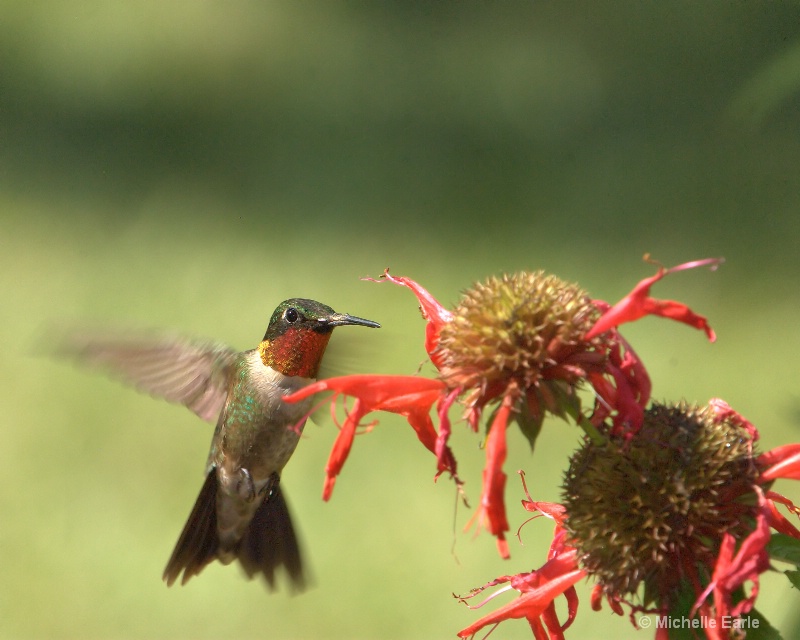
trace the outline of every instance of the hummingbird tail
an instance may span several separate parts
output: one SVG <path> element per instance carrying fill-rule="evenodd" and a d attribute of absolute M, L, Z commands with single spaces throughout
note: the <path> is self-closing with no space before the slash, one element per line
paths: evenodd
<path fill-rule="evenodd" d="M 170 587 L 183 572 L 181 584 L 185 584 L 192 576 L 199 574 L 206 565 L 218 557 L 219 539 L 217 533 L 216 502 L 218 486 L 215 469 L 210 469 L 196 502 L 180 536 L 163 574 L 163 578 Z"/>
<path fill-rule="evenodd" d="M 222 549 L 218 532 L 217 505 L 218 483 L 216 469 L 212 468 L 208 474 L 195 504 L 163 573 L 163 578 L 169 587 L 182 575 L 181 584 L 185 584 L 192 577 L 199 574 L 211 561 L 220 558 L 226 564 L 236 556 L 250 578 L 261 572 L 271 589 L 275 589 L 275 574 L 278 567 L 284 566 L 294 590 L 302 590 L 305 586 L 300 549 L 286 502 L 281 491 L 278 474 L 273 475 L 270 490 L 256 510 L 242 537 L 233 548 Z"/>
<path fill-rule="evenodd" d="M 262 573 L 271 590 L 275 588 L 275 572 L 278 567 L 283 566 L 288 574 L 292 589 L 300 591 L 306 586 L 301 558 L 300 546 L 293 526 L 288 508 L 279 483 L 276 483 L 256 511 L 236 550 L 236 555 L 248 576 L 252 578 L 255 574 Z"/>

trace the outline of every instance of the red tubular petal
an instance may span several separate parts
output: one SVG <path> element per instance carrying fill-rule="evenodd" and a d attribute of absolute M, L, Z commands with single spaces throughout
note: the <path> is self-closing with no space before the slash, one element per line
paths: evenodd
<path fill-rule="evenodd" d="M 793 502 L 784 496 L 772 490 L 767 490 L 769 491 L 764 492 L 765 498 L 769 501 L 778 502 L 776 503 L 782 504 L 787 507 L 789 511 L 790 511 L 796 515 L 800 515 L 800 508 L 796 507 Z"/>
<path fill-rule="evenodd" d="M 603 333 L 624 323 L 637 320 L 648 315 L 657 315 L 675 320 L 704 331 L 710 341 L 714 341 L 716 337 L 706 318 L 695 313 L 687 306 L 676 301 L 655 299 L 649 296 L 651 286 L 660 280 L 669 273 L 702 266 L 711 266 L 715 269 L 722 260 L 716 259 L 709 259 L 686 263 L 667 270 L 661 266 L 656 274 L 639 282 L 630 293 L 603 314 L 586 335 L 584 339 L 589 340 Z"/>
<path fill-rule="evenodd" d="M 436 455 L 437 459 L 437 476 L 443 472 L 447 471 L 459 482 L 456 471 L 456 460 L 450 448 L 445 444 L 441 444 L 440 439 L 441 434 L 437 435 L 433 423 L 429 414 L 431 408 L 427 407 L 419 410 L 410 412 L 405 415 L 406 419 L 415 431 L 420 442 Z"/>
<path fill-rule="evenodd" d="M 387 280 L 396 284 L 410 288 L 417 298 L 420 304 L 425 318 L 438 327 L 452 319 L 452 313 L 446 309 L 423 287 L 416 282 L 406 277 L 402 277 L 390 276 L 388 269 L 384 273 L 383 277 Z"/>
<path fill-rule="evenodd" d="M 561 628 L 564 632 L 574 621 L 576 619 L 579 601 L 576 589 L 574 587 L 570 587 L 563 592 L 567 601 L 568 613 L 568 617 L 564 624 L 563 624 Z"/>
<path fill-rule="evenodd" d="M 351 375 L 318 381 L 284 398 L 287 402 L 297 402 L 322 391 L 334 391 L 333 403 L 339 394 L 355 398 L 354 402 L 342 426 L 331 451 L 326 469 L 326 479 L 323 491 L 323 500 L 329 500 L 336 480 L 348 456 L 360 421 L 369 412 L 381 410 L 404 415 L 424 446 L 437 455 L 440 473 L 446 470 L 455 476 L 456 463 L 451 451 L 446 447 L 439 452 L 438 435 L 429 414 L 433 406 L 441 397 L 446 388 L 442 381 L 414 376 Z"/>
<path fill-rule="evenodd" d="M 638 400 L 638 404 L 643 408 L 649 403 L 651 392 L 651 382 L 649 376 L 643 363 L 631 346 L 621 335 L 617 335 L 618 342 L 624 347 L 624 353 L 621 362 L 620 367 L 627 377 L 629 385 L 633 391 Z"/>
<path fill-rule="evenodd" d="M 450 448 L 447 443 L 451 432 L 451 425 L 448 414 L 449 409 L 458 397 L 459 390 L 453 390 L 446 396 L 440 399 L 437 409 L 439 420 L 439 431 L 436 442 L 435 449 L 439 471 L 450 469 L 452 475 L 456 476 L 456 464 L 454 456 Z"/>
<path fill-rule="evenodd" d="M 326 467 L 326 478 L 323 490 L 323 500 L 328 501 L 332 493 L 336 478 L 341 470 L 349 454 L 355 435 L 356 429 L 360 420 L 366 412 L 362 409 L 360 400 L 356 399 L 353 406 L 340 430 L 332 448 Z"/>
<path fill-rule="evenodd" d="M 333 391 L 361 399 L 369 407 L 369 411 L 381 409 L 400 413 L 403 407 L 429 402 L 431 407 L 445 388 L 444 383 L 438 380 L 414 376 L 390 375 L 351 375 L 321 380 L 311 384 L 291 394 L 284 396 L 283 400 L 291 403 L 300 401 L 322 391 Z"/>
<path fill-rule="evenodd" d="M 486 444 L 486 466 L 483 472 L 483 490 L 481 498 L 481 509 L 485 515 L 490 533 L 497 537 L 498 549 L 501 557 L 506 558 L 510 557 L 505 532 L 509 530 L 504 501 L 504 493 L 506 478 L 503 468 L 507 453 L 506 432 L 511 409 L 511 400 L 506 396 L 490 428 Z"/>
<path fill-rule="evenodd" d="M 409 411 L 405 416 L 407 420 L 414 430 L 420 442 L 430 451 L 435 454 L 436 450 L 437 434 L 430 416 L 429 411 L 424 408 L 420 410 Z"/>
<path fill-rule="evenodd" d="M 602 586 L 598 584 L 593 587 L 590 598 L 590 604 L 593 611 L 598 611 L 602 610 L 602 600 L 604 593 L 602 589 Z"/>
<path fill-rule="evenodd" d="M 416 282 L 406 277 L 396 277 L 390 275 L 387 268 L 382 277 L 386 280 L 398 285 L 407 287 L 412 290 L 419 302 L 424 317 L 428 322 L 426 329 L 425 349 L 435 366 L 440 369 L 441 361 L 441 355 L 436 352 L 441 327 L 452 320 L 452 313 L 446 309 L 423 287 Z"/>
<path fill-rule="evenodd" d="M 773 501 L 777 497 L 783 498 L 773 492 L 766 492 L 767 502 L 767 510 L 768 522 L 771 527 L 780 533 L 791 536 L 800 540 L 800 531 L 785 518 L 778 510 Z M 783 499 L 790 504 L 792 503 L 785 498 Z"/>
<path fill-rule="evenodd" d="M 720 423 L 728 421 L 733 423 L 747 430 L 752 437 L 754 441 L 759 440 L 759 433 L 755 426 L 740 414 L 734 410 L 723 400 L 719 398 L 712 398 L 707 405 L 714 411 L 716 421 Z"/>
<path fill-rule="evenodd" d="M 550 640 L 564 637 L 563 633 L 573 622 L 577 613 L 578 602 L 577 593 L 573 586 L 575 582 L 585 576 L 585 572 L 579 569 L 577 563 L 577 551 L 570 547 L 551 558 L 539 569 L 531 572 L 497 578 L 478 590 L 473 590 L 473 596 L 488 587 L 508 582 L 509 586 L 522 594 L 519 598 L 482 619 L 459 633 L 461 637 L 471 636 L 483 627 L 510 618 L 526 618 L 532 629 L 537 630 Z M 563 625 L 559 624 L 553 600 L 562 593 L 567 598 L 568 618 Z M 483 601 L 478 607 L 482 606 L 509 587 L 504 587 Z M 544 619 L 550 634 L 545 629 L 540 618 Z"/>
<path fill-rule="evenodd" d="M 555 603 L 553 602 L 547 607 L 542 617 L 544 620 L 550 633 L 549 640 L 564 640 L 564 632 L 574 621 L 577 610 L 577 593 L 573 586 L 563 592 L 568 601 L 568 620 L 563 624 L 560 623 L 556 612 Z M 571 594 L 574 595 L 574 601 L 575 605 L 574 610 L 572 604 L 572 598 Z"/>
<path fill-rule="evenodd" d="M 612 328 L 614 345 L 609 351 L 609 358 L 603 373 L 593 372 L 588 374 L 587 379 L 595 390 L 597 399 L 591 420 L 593 424 L 598 425 L 605 421 L 608 416 L 613 414 L 614 433 L 633 435 L 641 428 L 645 408 L 650 400 L 651 384 L 649 376 L 642 362 L 636 353 L 616 330 Z"/>
<path fill-rule="evenodd" d="M 553 640 L 550 636 L 539 618 L 533 618 L 528 620 L 531 629 L 534 635 L 534 640 Z M 546 615 L 546 612 L 550 609 L 548 607 L 543 615 Z"/>
<path fill-rule="evenodd" d="M 517 574 L 507 578 L 513 588 L 522 593 L 532 591 L 538 588 L 543 584 L 577 567 L 577 550 L 573 547 L 566 547 L 566 550 L 549 559 L 540 569 L 525 573 Z"/>
<path fill-rule="evenodd" d="M 736 541 L 732 535 L 726 532 L 723 536 L 711 581 L 695 603 L 690 614 L 692 617 L 712 590 L 714 594 L 715 613 L 718 616 L 738 616 L 751 610 L 758 592 L 760 574 L 769 569 L 769 557 L 766 546 L 770 538 L 770 513 L 768 503 L 760 490 L 756 487 L 761 511 L 757 517 L 755 530 L 743 540 L 737 553 L 735 549 Z M 747 581 L 753 582 L 750 596 L 732 606 L 732 594 Z"/>
<path fill-rule="evenodd" d="M 528 511 L 538 511 L 547 517 L 553 520 L 559 525 L 563 525 L 566 515 L 566 509 L 561 503 L 555 503 L 536 501 L 523 501 L 524 508 Z"/>
<path fill-rule="evenodd" d="M 540 617 L 553 600 L 585 576 L 585 571 L 575 568 L 545 582 L 541 587 L 525 593 L 514 601 L 502 607 L 462 630 L 457 633 L 460 638 L 468 638 L 476 633 L 485 626 L 496 624 L 505 620 L 523 618 L 530 620 Z"/>
<path fill-rule="evenodd" d="M 332 389 L 332 387 L 327 384 L 332 380 L 336 380 L 336 377 L 328 380 L 322 380 L 311 384 L 283 397 L 283 401 L 293 403 L 306 399 L 317 393 Z"/>
<path fill-rule="evenodd" d="M 640 402 L 635 386 L 631 384 L 624 372 L 609 363 L 607 370 L 614 377 L 616 385 L 616 392 L 614 406 L 617 414 L 613 419 L 616 434 L 634 434 L 638 432 L 643 422 L 644 416 L 644 409 Z"/>
<path fill-rule="evenodd" d="M 759 467 L 767 468 L 761 475 L 761 481 L 766 482 L 779 478 L 795 479 L 796 480 L 800 479 L 800 444 L 796 443 L 787 445 L 780 446 L 770 451 L 760 455 L 757 460 Z"/>

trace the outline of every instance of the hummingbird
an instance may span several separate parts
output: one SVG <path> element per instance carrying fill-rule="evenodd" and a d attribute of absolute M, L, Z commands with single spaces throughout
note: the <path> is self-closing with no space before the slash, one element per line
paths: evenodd
<path fill-rule="evenodd" d="M 332 308 L 311 299 L 293 298 L 280 303 L 271 316 L 264 338 L 255 349 L 239 352 L 223 344 L 174 338 L 140 340 L 96 337 L 73 339 L 67 349 L 78 361 L 104 370 L 141 390 L 174 403 L 183 404 L 202 419 L 216 423 L 206 467 L 204 483 L 162 576 L 169 587 L 178 579 L 184 584 L 215 559 L 226 565 L 238 559 L 249 578 L 262 574 L 270 588 L 274 590 L 276 570 L 283 566 L 294 589 L 303 589 L 305 582 L 300 549 L 280 482 L 281 472 L 296 449 L 312 400 L 291 404 L 282 402 L 282 397 L 314 382 L 334 327 L 352 325 L 379 328 L 378 322 L 336 312 Z"/>

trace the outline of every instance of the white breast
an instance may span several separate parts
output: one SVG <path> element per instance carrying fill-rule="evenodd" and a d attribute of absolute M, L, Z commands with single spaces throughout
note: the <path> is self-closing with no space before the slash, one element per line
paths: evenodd
<path fill-rule="evenodd" d="M 297 376 L 286 376 L 268 366 L 264 365 L 257 350 L 255 350 L 249 354 L 247 359 L 253 382 L 260 399 L 264 406 L 271 407 L 275 413 L 279 413 L 288 421 L 300 420 L 309 410 L 313 399 L 310 398 L 297 403 L 286 403 L 282 401 L 283 396 L 290 394 L 312 383 L 314 379 Z"/>

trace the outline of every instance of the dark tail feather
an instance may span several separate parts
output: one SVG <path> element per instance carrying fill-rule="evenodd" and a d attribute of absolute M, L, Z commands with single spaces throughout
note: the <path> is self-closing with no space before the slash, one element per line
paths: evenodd
<path fill-rule="evenodd" d="M 294 590 L 301 590 L 306 586 L 302 565 L 300 547 L 296 536 L 287 505 L 281 490 L 280 484 L 276 484 L 257 510 L 237 550 L 237 556 L 245 571 L 251 578 L 258 573 L 262 573 L 271 590 L 275 588 L 275 573 L 277 568 L 281 566 L 285 567 Z"/>
<path fill-rule="evenodd" d="M 277 474 L 275 474 L 272 488 L 256 511 L 242 539 L 234 552 L 250 579 L 261 572 L 271 589 L 275 589 L 275 572 L 281 565 L 286 569 L 293 589 L 301 590 L 305 587 L 300 548 L 287 505 L 282 493 Z M 218 557 L 219 545 L 216 505 L 218 484 L 215 469 L 210 470 L 163 574 L 163 578 L 169 587 L 183 574 L 180 584 L 185 584 L 190 578 L 200 573 L 204 567 Z"/>
<path fill-rule="evenodd" d="M 216 503 L 217 489 L 216 469 L 211 469 L 207 476 L 204 484 L 164 571 L 163 578 L 170 587 L 183 572 L 181 584 L 185 584 L 191 577 L 200 573 L 204 567 L 216 558 L 219 545 L 217 533 Z"/>

